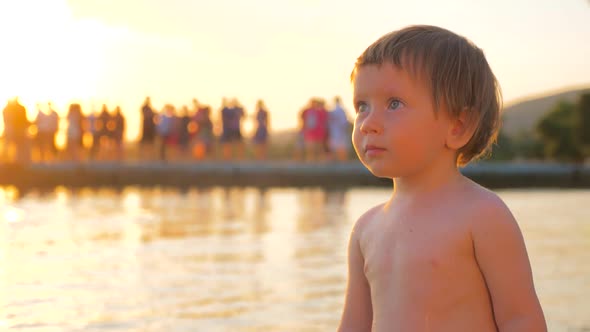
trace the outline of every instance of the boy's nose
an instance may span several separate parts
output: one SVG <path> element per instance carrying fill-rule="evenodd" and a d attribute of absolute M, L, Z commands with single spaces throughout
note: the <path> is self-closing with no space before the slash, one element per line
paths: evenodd
<path fill-rule="evenodd" d="M 364 120 L 361 122 L 360 129 L 363 134 L 379 134 L 383 132 L 383 119 L 376 115 L 376 112 L 371 112 L 370 114 L 366 116 Z"/>

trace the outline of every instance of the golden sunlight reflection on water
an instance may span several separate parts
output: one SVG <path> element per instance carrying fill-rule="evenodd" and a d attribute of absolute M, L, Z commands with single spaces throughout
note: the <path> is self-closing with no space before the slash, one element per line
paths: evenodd
<path fill-rule="evenodd" d="M 198 189 L 140 188 L 67 189 L 62 187 L 52 190 L 23 192 L 11 187 L 0 188 L 0 303 L 4 315 L 0 327 L 23 331 L 324 331 L 335 329 L 340 315 L 346 279 L 346 248 L 350 229 L 355 219 L 369 207 L 387 199 L 387 189 L 353 188 L 349 190 L 225 188 Z M 590 212 L 590 190 L 510 190 L 499 192 L 519 220 L 528 246 L 538 291 L 551 331 L 582 331 L 590 329 Z"/>

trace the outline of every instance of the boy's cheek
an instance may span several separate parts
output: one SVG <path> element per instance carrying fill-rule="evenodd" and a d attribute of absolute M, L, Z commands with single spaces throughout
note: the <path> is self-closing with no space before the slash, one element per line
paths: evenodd
<path fill-rule="evenodd" d="M 359 157 L 361 156 L 362 144 L 362 137 L 358 131 L 359 130 L 355 127 L 353 130 L 352 139 L 353 147 L 355 151 Z"/>

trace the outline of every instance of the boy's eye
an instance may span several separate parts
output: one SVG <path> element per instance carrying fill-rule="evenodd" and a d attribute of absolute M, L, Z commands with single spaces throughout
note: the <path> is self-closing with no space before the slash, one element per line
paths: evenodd
<path fill-rule="evenodd" d="M 400 100 L 394 99 L 393 101 L 392 99 L 389 105 L 389 109 L 394 110 L 401 108 L 403 105 L 403 104 Z"/>
<path fill-rule="evenodd" d="M 359 102 L 356 107 L 357 113 L 362 113 L 369 110 L 369 106 L 365 103 L 363 102 Z"/>

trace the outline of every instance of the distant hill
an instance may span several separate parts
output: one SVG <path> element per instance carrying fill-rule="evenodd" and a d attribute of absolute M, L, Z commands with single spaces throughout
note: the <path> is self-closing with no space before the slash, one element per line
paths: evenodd
<path fill-rule="evenodd" d="M 548 112 L 561 100 L 572 102 L 577 102 L 579 96 L 583 93 L 590 93 L 590 87 L 580 88 L 570 89 L 563 91 L 543 94 L 543 97 L 532 97 L 524 98 L 516 102 L 507 105 L 504 110 L 503 121 L 503 132 L 512 137 L 520 132 L 532 132 L 539 119 Z"/>

